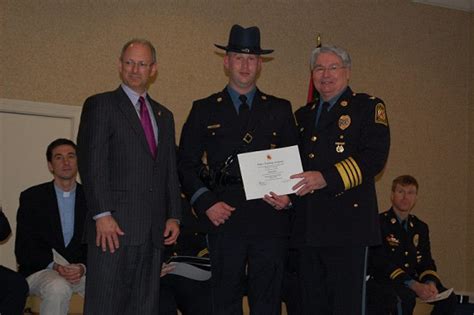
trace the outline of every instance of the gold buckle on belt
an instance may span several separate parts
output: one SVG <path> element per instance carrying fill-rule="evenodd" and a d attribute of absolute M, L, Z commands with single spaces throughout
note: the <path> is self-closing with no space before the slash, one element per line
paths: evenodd
<path fill-rule="evenodd" d="M 252 142 L 253 138 L 254 137 L 250 134 L 248 133 L 247 132 L 243 138 L 244 139 L 242 140 L 248 144 L 250 144 Z"/>

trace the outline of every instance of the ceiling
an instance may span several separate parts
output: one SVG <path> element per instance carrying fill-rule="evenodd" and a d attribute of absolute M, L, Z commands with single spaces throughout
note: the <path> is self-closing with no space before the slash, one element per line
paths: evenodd
<path fill-rule="evenodd" d="M 452 9 L 461 10 L 463 11 L 474 12 L 474 0 L 411 0 L 414 2 L 444 7 Z"/>

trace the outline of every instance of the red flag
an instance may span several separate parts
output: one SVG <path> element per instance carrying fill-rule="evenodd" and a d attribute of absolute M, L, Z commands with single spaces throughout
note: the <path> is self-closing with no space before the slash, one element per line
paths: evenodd
<path fill-rule="evenodd" d="M 315 91 L 314 85 L 312 79 L 312 75 L 310 74 L 309 86 L 308 91 L 307 99 L 307 103 L 312 102 L 315 97 L 314 93 Z"/>

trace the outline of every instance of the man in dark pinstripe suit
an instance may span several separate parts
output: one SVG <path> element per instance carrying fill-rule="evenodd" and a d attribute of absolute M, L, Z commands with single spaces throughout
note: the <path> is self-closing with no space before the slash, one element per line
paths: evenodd
<path fill-rule="evenodd" d="M 88 278 L 86 286 L 85 314 L 158 314 L 158 306 L 161 245 L 174 243 L 179 234 L 180 196 L 176 165 L 174 122 L 172 112 L 152 99 L 147 93 L 147 86 L 156 73 L 156 53 L 152 44 L 146 40 L 134 39 L 123 45 L 118 67 L 123 82 L 117 90 L 88 97 L 83 107 L 78 138 L 79 169 L 84 186 L 89 211 L 86 220 L 85 238 L 88 244 Z"/>

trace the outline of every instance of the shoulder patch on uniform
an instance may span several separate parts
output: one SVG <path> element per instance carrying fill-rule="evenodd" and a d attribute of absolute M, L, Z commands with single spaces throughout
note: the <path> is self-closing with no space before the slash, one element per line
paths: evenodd
<path fill-rule="evenodd" d="M 383 103 L 377 103 L 377 105 L 375 107 L 375 123 L 384 124 L 382 125 L 388 126 L 388 121 L 386 113 L 385 106 Z"/>

